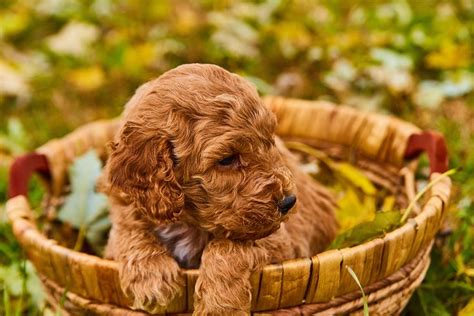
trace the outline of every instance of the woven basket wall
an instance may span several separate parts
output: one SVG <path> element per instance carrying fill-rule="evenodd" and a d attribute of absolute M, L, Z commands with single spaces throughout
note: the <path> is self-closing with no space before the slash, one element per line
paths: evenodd
<path fill-rule="evenodd" d="M 303 258 L 266 266 L 263 271 L 252 276 L 253 292 L 252 311 L 257 314 L 271 311 L 284 314 L 315 314 L 362 313 L 362 298 L 357 286 L 344 267 L 349 265 L 358 276 L 368 297 L 370 313 L 390 315 L 399 313 L 423 278 L 429 265 L 429 255 L 434 237 L 441 223 L 449 196 L 451 183 L 449 177 L 438 182 L 428 193 L 425 204 L 418 207 L 414 217 L 408 220 L 406 224 L 380 238 L 349 248 L 327 251 L 310 258 Z M 360 112 L 347 107 L 335 106 L 326 102 L 274 98 L 264 98 L 264 102 L 275 112 L 279 120 L 278 134 L 285 139 L 299 140 L 325 151 L 334 158 L 348 160 L 357 165 L 373 182 L 395 194 L 399 204 L 405 204 L 415 196 L 414 174 L 416 163 L 408 163 L 403 159 L 409 135 L 420 132 L 415 126 L 391 117 Z M 7 209 L 14 233 L 40 275 L 49 296 L 50 303 L 66 314 L 143 315 L 144 311 L 133 311 L 128 307 L 131 303 L 122 292 L 119 284 L 117 263 L 83 253 L 76 252 L 61 246 L 54 240 L 48 239 L 38 230 L 27 199 L 21 195 L 7 201 Z M 100 155 L 105 156 L 105 146 L 112 138 L 119 125 L 119 120 L 95 122 L 84 126 L 61 139 L 50 141 L 36 151 L 47 156 L 51 175 L 48 187 L 53 196 L 61 196 L 67 181 L 67 169 L 73 159 L 94 147 Z M 191 313 L 195 282 L 198 276 L 198 270 L 185 270 L 185 275 L 187 283 L 181 297 L 177 297 L 170 305 L 163 308 L 160 313 Z"/>

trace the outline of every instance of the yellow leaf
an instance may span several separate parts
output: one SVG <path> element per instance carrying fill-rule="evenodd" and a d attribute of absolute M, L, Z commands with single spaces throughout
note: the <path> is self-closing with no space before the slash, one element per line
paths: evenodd
<path fill-rule="evenodd" d="M 323 152 L 305 144 L 300 142 L 284 142 L 287 148 L 299 151 L 310 155 L 316 158 L 325 164 L 339 176 L 348 181 L 352 185 L 357 187 L 362 190 L 365 194 L 372 195 L 376 194 L 376 189 L 369 179 L 360 171 L 355 167 L 348 163 L 336 162 L 331 159 Z"/>
<path fill-rule="evenodd" d="M 29 18 L 27 14 L 23 12 L 19 13 L 10 12 L 6 12 L 0 15 L 0 37 L 3 35 L 14 35 L 19 33 L 23 31 L 28 25 Z"/>
<path fill-rule="evenodd" d="M 471 48 L 467 45 L 457 45 L 451 42 L 444 42 L 441 46 L 439 51 L 433 52 L 426 56 L 426 62 L 428 67 L 438 69 L 450 69 L 457 68 L 468 67 L 470 62 Z"/>
<path fill-rule="evenodd" d="M 336 217 L 338 222 L 340 226 L 340 230 L 343 231 L 353 227 L 362 222 L 369 221 L 373 219 L 374 215 L 373 207 L 367 206 L 371 204 L 370 200 L 365 197 L 364 201 L 361 202 L 357 194 L 353 189 L 349 187 L 346 191 L 342 198 L 338 202 L 338 210 L 336 213 Z"/>
<path fill-rule="evenodd" d="M 395 197 L 393 196 L 387 196 L 386 198 L 385 196 L 383 203 L 381 211 L 384 212 L 388 211 L 392 211 L 394 209 L 395 201 Z"/>
<path fill-rule="evenodd" d="M 282 41 L 288 41 L 297 48 L 301 49 L 306 48 L 312 43 L 312 39 L 309 33 L 302 23 L 296 22 L 283 22 L 278 24 L 278 26 L 276 29 L 277 37 Z"/>
<path fill-rule="evenodd" d="M 337 35 L 333 36 L 328 36 L 328 42 L 329 44 L 340 48 L 345 50 L 350 49 L 359 45 L 365 40 L 366 40 L 362 34 L 358 31 L 354 30 L 352 30 L 345 33 L 338 33 Z"/>
<path fill-rule="evenodd" d="M 473 316 L 474 314 L 474 298 L 471 298 L 467 305 L 458 312 L 458 316 Z"/>
<path fill-rule="evenodd" d="M 148 66 L 156 62 L 156 50 L 155 46 L 151 43 L 146 43 L 131 47 L 130 47 L 125 51 L 124 62 L 126 68 L 130 70 L 135 70 L 140 68 L 144 66 Z"/>
<path fill-rule="evenodd" d="M 105 78 L 104 72 L 101 68 L 97 66 L 92 66 L 94 67 L 90 67 L 73 70 L 70 74 L 69 79 L 72 83 L 74 85 L 79 89 L 85 91 L 89 91 L 94 90 L 102 86 L 104 82 Z"/>
<path fill-rule="evenodd" d="M 174 27 L 178 34 L 183 35 L 187 35 L 192 33 L 196 28 L 200 22 L 198 14 L 192 9 L 182 5 L 180 12 L 177 16 L 177 18 L 174 23 Z"/>
<path fill-rule="evenodd" d="M 333 165 L 337 173 L 343 177 L 355 186 L 361 189 L 365 194 L 372 195 L 376 194 L 376 189 L 367 177 L 360 171 L 355 167 L 347 163 L 334 163 Z"/>

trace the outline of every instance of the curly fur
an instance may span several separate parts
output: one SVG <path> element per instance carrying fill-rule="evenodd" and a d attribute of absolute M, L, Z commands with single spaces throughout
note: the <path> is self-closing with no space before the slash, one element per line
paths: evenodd
<path fill-rule="evenodd" d="M 324 249 L 335 235 L 336 227 L 333 211 L 335 205 L 328 192 L 299 170 L 295 159 L 275 135 L 276 118 L 261 102 L 255 88 L 242 78 L 214 65 L 192 64 L 178 67 L 141 86 L 125 108 L 122 127 L 115 138 L 105 170 L 102 186 L 110 199 L 112 227 L 105 256 L 119 261 L 121 285 L 125 293 L 134 298 L 136 308 L 151 309 L 157 304 L 166 305 L 178 294 L 183 282 L 179 267 L 199 267 L 200 273 L 195 292 L 195 313 L 248 313 L 251 300 L 249 276 L 266 264 L 292 258 L 312 255 Z M 286 196 L 296 193 L 297 188 L 299 192 L 297 204 L 288 215 L 278 211 L 278 203 Z M 232 155 L 231 164 L 223 165 L 218 162 Z"/>

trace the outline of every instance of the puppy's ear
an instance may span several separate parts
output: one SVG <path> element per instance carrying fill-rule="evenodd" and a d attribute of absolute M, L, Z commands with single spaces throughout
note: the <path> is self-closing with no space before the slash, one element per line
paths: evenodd
<path fill-rule="evenodd" d="M 180 185 L 177 181 L 173 169 L 173 159 L 172 146 L 168 139 L 158 130 L 150 130 L 140 124 L 129 121 L 121 128 L 119 140 L 112 145 L 112 151 L 106 166 L 106 172 L 111 190 L 125 194 L 125 198 L 129 199 L 139 210 L 154 219 L 166 222 L 175 220 L 182 210 L 184 205 L 184 196 Z"/>

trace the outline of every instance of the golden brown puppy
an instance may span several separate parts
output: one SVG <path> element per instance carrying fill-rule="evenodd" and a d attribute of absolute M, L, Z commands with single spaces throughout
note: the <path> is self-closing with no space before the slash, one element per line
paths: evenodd
<path fill-rule="evenodd" d="M 167 305 L 178 292 L 182 284 L 180 267 L 199 267 L 200 275 L 196 285 L 195 312 L 215 314 L 249 312 L 251 297 L 249 277 L 255 271 L 270 263 L 292 258 L 310 256 L 324 249 L 335 235 L 336 227 L 333 211 L 335 206 L 328 192 L 299 170 L 296 161 L 275 135 L 276 117 L 262 103 L 255 88 L 242 78 L 215 65 L 191 64 L 178 67 L 141 86 L 126 106 L 122 126 L 116 137 L 105 170 L 103 185 L 111 203 L 111 217 L 113 225 L 105 255 L 120 262 L 120 283 L 125 292 L 134 298 L 136 308 L 151 308 L 154 304 Z"/>

